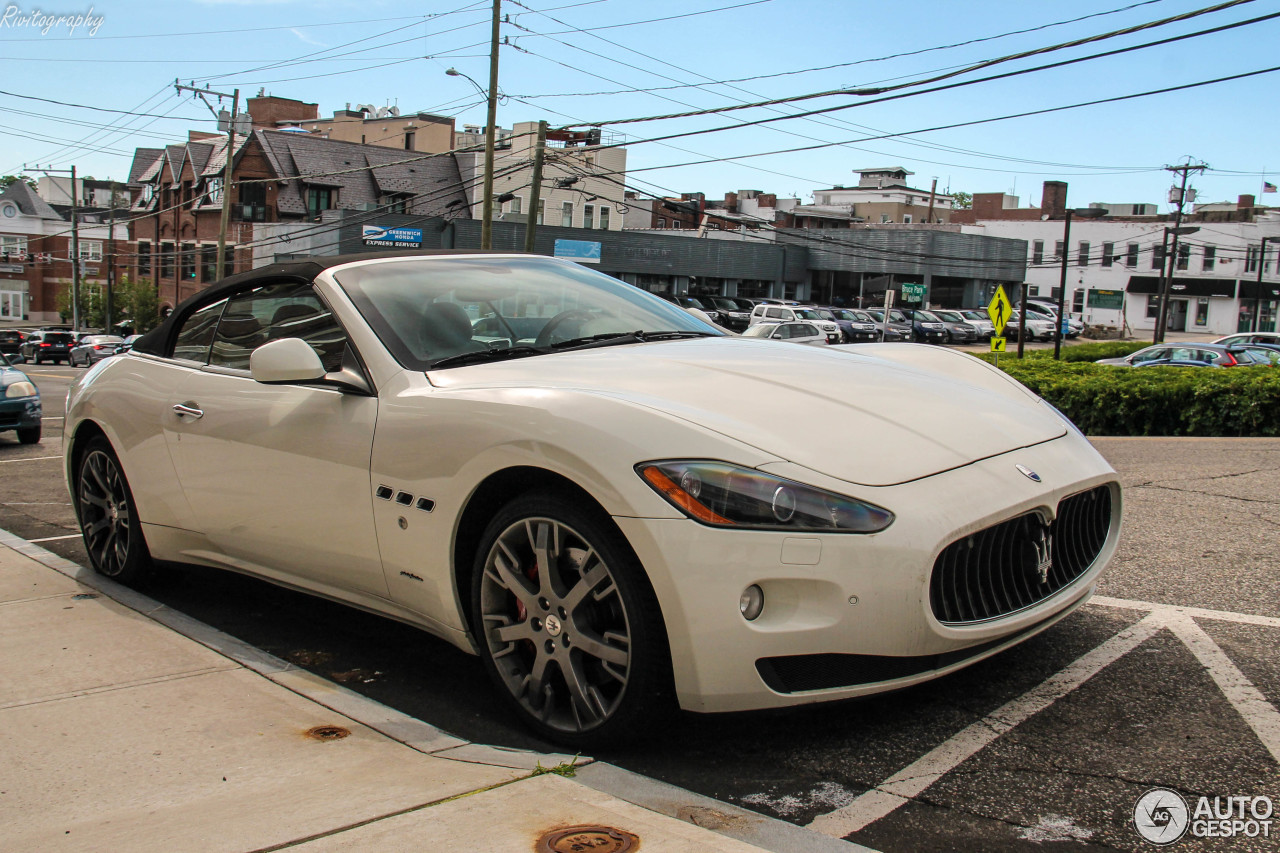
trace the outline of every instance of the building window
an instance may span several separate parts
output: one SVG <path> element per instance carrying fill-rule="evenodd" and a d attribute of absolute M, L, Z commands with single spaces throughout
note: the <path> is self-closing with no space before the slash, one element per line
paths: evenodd
<path fill-rule="evenodd" d="M 657 217 L 657 228 L 662 229 L 666 229 L 666 221 L 665 217 Z"/>
<path fill-rule="evenodd" d="M 1205 246 L 1203 252 L 1202 271 L 1214 271 L 1216 262 L 1216 247 L 1212 246 Z"/>
<path fill-rule="evenodd" d="M 610 225 L 610 208 L 602 205 L 599 209 L 599 227 L 604 230 L 608 230 Z"/>
<path fill-rule="evenodd" d="M 886 214 L 881 214 L 880 219 L 880 224 L 886 224 L 891 222 L 890 216 Z"/>
<path fill-rule="evenodd" d="M 1188 270 L 1191 253 L 1191 246 L 1185 243 L 1178 246 L 1178 256 L 1176 266 L 1177 270 Z"/>
<path fill-rule="evenodd" d="M 257 222 L 266 221 L 266 186 L 262 183 L 248 183 L 239 186 L 239 204 L 236 208 L 237 218 L 243 221 Z"/>
<path fill-rule="evenodd" d="M 562 202 L 561 227 L 572 227 L 573 221 L 573 202 Z"/>
<path fill-rule="evenodd" d="M 522 198 L 518 196 L 510 201 L 509 213 L 520 214 L 522 210 Z"/>
<path fill-rule="evenodd" d="M 408 204 L 410 196 L 403 194 L 388 194 L 379 197 L 378 206 L 383 208 L 386 212 L 404 214 L 408 213 Z"/>
<path fill-rule="evenodd" d="M 160 244 L 160 276 L 165 279 L 172 278 L 175 272 L 174 257 L 174 244 L 170 242 L 165 242 Z"/>
<path fill-rule="evenodd" d="M 416 135 L 414 131 L 409 131 L 404 134 L 404 150 L 415 150 L 415 137 Z"/>
<path fill-rule="evenodd" d="M 1159 315 L 1159 302 L 1160 298 L 1158 294 L 1148 295 L 1146 314 L 1146 319 L 1157 319 Z"/>
<path fill-rule="evenodd" d="M 672 228 L 676 230 L 682 229 L 683 225 L 682 221 L 677 219 L 672 219 Z"/>
<path fill-rule="evenodd" d="M 217 244 L 207 244 L 200 247 L 201 282 L 210 283 L 216 280 Z"/>
<path fill-rule="evenodd" d="M 149 241 L 141 241 L 138 243 L 137 266 L 137 273 L 139 277 L 146 276 L 150 276 L 152 271 L 151 244 Z"/>
<path fill-rule="evenodd" d="M 181 249 L 181 258 L 180 262 L 182 279 L 187 280 L 196 280 L 196 248 L 194 243 L 183 243 Z"/>
<path fill-rule="evenodd" d="M 903 216 L 903 224 L 910 224 L 912 221 L 912 215 L 907 214 Z"/>
<path fill-rule="evenodd" d="M 1167 251 L 1164 245 L 1153 246 L 1151 268 L 1155 270 L 1163 270 Z"/>
<path fill-rule="evenodd" d="M 235 246 L 231 245 L 224 246 L 224 276 L 231 276 L 235 271 Z"/>
<path fill-rule="evenodd" d="M 218 205 L 222 204 L 222 193 L 224 181 L 221 177 L 207 179 L 206 188 L 203 204 Z"/>
<path fill-rule="evenodd" d="M 1114 262 L 1114 256 L 1115 244 L 1112 242 L 1104 242 L 1101 263 L 1102 267 L 1111 267 Z"/>
<path fill-rule="evenodd" d="M 1245 273 L 1256 272 L 1258 268 L 1258 262 L 1260 251 L 1260 247 L 1250 246 L 1246 248 Z"/>
<path fill-rule="evenodd" d="M 537 210 L 537 224 L 541 226 L 544 222 L 545 212 L 545 199 L 539 199 Z"/>
<path fill-rule="evenodd" d="M 102 243 L 99 241 L 89 241 L 81 240 L 79 243 L 79 258 L 84 261 L 102 261 Z"/>
<path fill-rule="evenodd" d="M 1039 295 L 1039 286 L 1029 285 L 1027 289 L 1028 291 L 1028 295 L 1033 297 Z"/>
<path fill-rule="evenodd" d="M 322 211 L 332 209 L 336 200 L 337 191 L 327 187 L 307 187 L 307 205 L 309 218 L 318 218 Z"/>
<path fill-rule="evenodd" d="M 1044 240 L 1034 240 L 1032 246 L 1032 265 L 1039 265 L 1044 263 Z"/>
<path fill-rule="evenodd" d="M 1065 245 L 1063 241 L 1055 241 L 1054 260 L 1057 262 L 1061 262 L 1065 256 Z"/>
<path fill-rule="evenodd" d="M 1078 243 L 1077 266 L 1088 266 L 1089 260 L 1090 248 L 1091 244 L 1085 240 Z"/>
<path fill-rule="evenodd" d="M 1072 298 L 1072 311 L 1076 313 L 1082 313 L 1084 309 L 1084 304 L 1085 292 L 1084 288 L 1078 288 L 1073 291 Z"/>
<path fill-rule="evenodd" d="M 28 244 L 26 237 L 18 236 L 0 236 L 0 254 L 7 256 L 24 256 L 27 254 Z"/>
<path fill-rule="evenodd" d="M 1195 326 L 1207 326 L 1209 303 L 1208 298 L 1202 297 L 1197 300 L 1197 306 L 1195 320 Z"/>
<path fill-rule="evenodd" d="M 1136 268 L 1138 264 L 1140 247 L 1135 243 L 1127 243 L 1125 266 L 1131 268 Z"/>
<path fill-rule="evenodd" d="M 583 209 L 583 227 L 587 229 L 594 228 L 594 205 L 586 204 Z"/>

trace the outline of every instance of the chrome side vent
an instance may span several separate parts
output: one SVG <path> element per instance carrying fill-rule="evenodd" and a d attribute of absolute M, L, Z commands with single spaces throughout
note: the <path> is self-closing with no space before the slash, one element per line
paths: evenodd
<path fill-rule="evenodd" d="M 429 498 L 421 497 L 417 499 L 416 508 L 425 512 L 431 512 L 435 506 L 435 502 Z"/>
<path fill-rule="evenodd" d="M 389 487 L 385 485 L 379 485 L 374 493 L 376 497 L 383 500 L 391 500 L 394 491 Z"/>
<path fill-rule="evenodd" d="M 413 495 L 402 491 L 395 496 L 395 502 L 403 506 L 410 506 L 413 502 Z"/>

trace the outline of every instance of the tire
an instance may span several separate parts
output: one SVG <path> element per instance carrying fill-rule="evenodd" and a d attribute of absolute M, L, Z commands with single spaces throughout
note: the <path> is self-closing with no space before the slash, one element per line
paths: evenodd
<path fill-rule="evenodd" d="M 152 563 L 142 532 L 133 497 L 116 455 L 106 439 L 100 436 L 89 441 L 76 463 L 75 496 L 77 515 L 92 568 L 101 575 L 130 585 L 142 582 L 151 571 Z"/>
<path fill-rule="evenodd" d="M 20 443 L 25 445 L 36 444 L 40 442 L 42 433 L 42 427 L 38 425 L 34 427 L 16 430 L 16 434 Z"/>
<path fill-rule="evenodd" d="M 577 748 L 595 747 L 635 736 L 663 719 L 674 706 L 670 657 L 658 603 L 640 564 L 607 516 L 582 510 L 582 502 L 551 491 L 522 495 L 499 510 L 483 533 L 472 576 L 472 622 L 483 663 L 499 693 L 526 725 L 546 739 Z"/>
<path fill-rule="evenodd" d="M 33 356 L 33 363 L 38 366 L 42 364 L 42 361 L 38 354 Z"/>

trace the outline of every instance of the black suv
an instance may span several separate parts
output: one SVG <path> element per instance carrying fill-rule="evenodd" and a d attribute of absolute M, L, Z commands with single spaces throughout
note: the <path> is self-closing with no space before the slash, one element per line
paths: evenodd
<path fill-rule="evenodd" d="M 23 333 L 15 330 L 0 330 L 0 352 L 9 355 L 15 355 L 19 353 L 21 345 L 26 337 Z"/>
<path fill-rule="evenodd" d="M 46 361 L 59 362 L 70 362 L 70 349 L 76 345 L 76 335 L 68 331 L 38 331 L 31 334 L 21 345 L 20 353 L 27 361 L 38 365 Z"/>

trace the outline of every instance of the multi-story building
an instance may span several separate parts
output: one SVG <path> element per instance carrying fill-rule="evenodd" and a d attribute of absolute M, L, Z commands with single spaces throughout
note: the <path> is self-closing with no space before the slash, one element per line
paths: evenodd
<path fill-rule="evenodd" d="M 125 185 L 121 182 L 78 177 L 75 202 L 79 208 L 101 209 L 129 207 L 129 194 Z M 71 181 L 70 176 L 56 175 L 45 175 L 38 179 L 37 193 L 52 206 L 68 206 L 72 205 Z"/>
<path fill-rule="evenodd" d="M 907 177 L 915 173 L 896 166 L 860 169 L 857 187 L 835 186 L 831 188 L 813 191 L 813 204 L 795 206 L 789 212 L 795 228 L 847 228 L 859 224 L 945 224 L 952 221 L 953 202 L 949 195 L 937 192 L 935 183 L 928 191 L 912 187 L 907 183 Z"/>
<path fill-rule="evenodd" d="M 359 105 L 354 111 L 348 104 L 346 109 L 334 112 L 332 118 L 303 121 L 296 124 L 309 132 L 331 139 L 427 153 L 439 153 L 449 151 L 453 145 L 455 130 L 455 119 L 422 112 L 402 115 L 397 107 L 375 107 L 371 105 Z"/>
<path fill-rule="evenodd" d="M 1141 337 L 1153 333 L 1159 316 L 1159 288 L 1171 242 L 1166 242 L 1166 230 L 1174 225 L 1172 213 L 1156 214 L 1153 204 L 1090 204 L 1091 208 L 1107 210 L 1106 217 L 1095 219 L 1072 217 L 1069 245 L 1063 245 L 1067 184 L 1046 181 L 1041 208 L 1019 208 L 1017 198 L 999 193 L 974 194 L 973 209 L 956 213 L 965 233 L 1024 239 L 1028 248 L 1026 283 L 1028 295 L 1057 299 L 1066 255 L 1066 308 L 1088 324 L 1122 330 Z M 1255 327 L 1274 331 L 1280 291 L 1280 209 L 1259 207 L 1251 195 L 1241 195 L 1236 203 L 1201 204 L 1184 214 L 1182 227 L 1195 230 L 1180 236 L 1167 309 L 1167 330 L 1226 334 Z"/>
<path fill-rule="evenodd" d="M 296 129 L 290 130 L 255 130 L 247 137 L 238 137 L 232 169 L 232 193 L 224 275 L 249 269 L 265 247 L 285 247 L 296 237 L 333 230 L 323 221 L 328 211 L 359 211 L 371 220 L 381 213 L 409 214 L 423 218 L 456 213 L 466 206 L 457 165 L 452 155 L 413 154 L 399 149 L 329 139 Z M 186 144 L 137 149 L 128 180 L 133 194 L 131 236 L 137 243 L 136 275 L 157 282 L 162 307 L 171 307 L 210 284 L 215 279 L 227 138 L 193 132 Z"/>
<path fill-rule="evenodd" d="M 73 280 L 71 221 L 67 212 L 61 212 L 46 202 L 26 183 L 19 179 L 0 194 L 0 324 L 61 322 L 59 306 L 61 293 L 70 291 Z M 93 209 L 79 209 L 77 214 L 79 236 L 78 243 L 83 300 L 87 302 L 100 298 L 107 281 L 107 265 L 114 250 L 116 260 L 116 281 L 127 268 L 134 250 L 129 241 L 123 211 L 119 223 L 111 223 L 111 212 Z"/>
<path fill-rule="evenodd" d="M 536 215 L 538 224 L 606 230 L 622 230 L 624 212 L 630 203 L 625 196 L 626 149 L 615 146 L 597 130 L 580 132 L 554 131 L 548 132 L 538 212 L 529 211 L 533 159 L 536 148 L 537 122 L 515 123 L 511 130 L 497 129 L 494 162 L 494 198 L 507 195 L 512 196 L 495 209 L 493 218 L 521 221 L 528 215 Z M 484 133 L 482 128 L 468 127 L 455 136 L 456 156 L 474 219 L 482 219 L 484 160 Z"/>
<path fill-rule="evenodd" d="M 710 230 L 763 229 L 791 224 L 788 213 L 799 204 L 799 199 L 779 198 L 774 194 L 752 189 L 743 189 L 725 194 L 725 198 L 718 200 L 706 200 L 704 193 L 684 193 L 680 197 L 654 198 L 640 198 L 639 194 L 631 191 L 626 192 L 628 210 L 624 219 L 624 229 L 670 229 L 674 230 L 703 229 Z"/>

